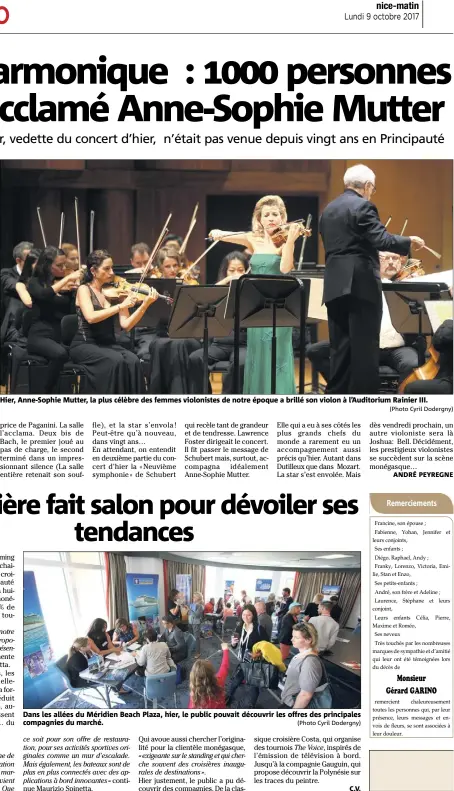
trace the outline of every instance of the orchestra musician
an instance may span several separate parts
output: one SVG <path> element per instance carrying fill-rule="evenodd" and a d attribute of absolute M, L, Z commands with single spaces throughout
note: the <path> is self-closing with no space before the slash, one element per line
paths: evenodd
<path fill-rule="evenodd" d="M 325 250 L 326 259 L 323 300 L 327 307 L 330 344 L 330 375 L 327 393 L 379 393 L 379 341 L 382 306 L 378 251 L 392 252 L 407 256 L 412 244 L 418 248 L 424 246 L 424 240 L 416 236 L 404 237 L 389 234 L 379 219 L 378 212 L 371 199 L 376 190 L 374 172 L 364 165 L 355 165 L 347 170 L 344 176 L 345 192 L 327 205 L 320 218 L 320 230 Z"/>
<path fill-rule="evenodd" d="M 126 274 L 138 271 L 143 271 L 148 262 L 151 251 L 149 245 L 143 242 L 139 242 L 132 245 L 130 252 L 130 259 L 131 269 L 127 270 Z"/>
<path fill-rule="evenodd" d="M 15 291 L 20 301 L 18 305 L 14 301 L 14 309 L 7 312 L 2 330 L 3 338 L 3 342 L 16 343 L 26 346 L 26 340 L 23 336 L 21 330 L 23 311 L 32 307 L 32 301 L 28 289 L 28 284 L 42 250 L 32 247 L 27 256 L 18 280 L 15 285 Z"/>
<path fill-rule="evenodd" d="M 169 278 L 177 278 L 179 272 L 181 268 L 181 259 L 178 252 L 171 248 L 162 247 L 158 252 L 155 267 L 157 271 L 156 277 Z"/>
<path fill-rule="evenodd" d="M 66 258 L 66 272 L 73 271 L 79 269 L 79 255 L 77 247 L 71 243 L 63 243 L 61 248 L 65 254 Z"/>
<path fill-rule="evenodd" d="M 433 335 L 432 344 L 438 355 L 438 371 L 436 375 L 433 379 L 426 379 L 413 381 L 406 385 L 404 393 L 408 395 L 447 395 L 453 393 L 453 319 L 447 319 L 440 326 Z"/>
<path fill-rule="evenodd" d="M 299 226 L 293 223 L 289 226 L 286 240 L 280 248 L 275 245 L 272 235 L 281 225 L 287 223 L 287 214 L 284 202 L 279 196 L 267 195 L 259 200 L 254 209 L 252 219 L 252 231 L 242 234 L 235 234 L 217 229 L 210 232 L 209 236 L 214 240 L 220 240 L 244 246 L 253 254 L 250 260 L 251 273 L 259 275 L 277 275 L 290 272 L 294 265 L 294 248 L 296 240 L 301 234 Z M 272 328 L 249 328 L 247 332 L 247 349 L 244 376 L 243 392 L 247 394 L 270 394 L 271 376 L 271 350 Z M 291 327 L 278 327 L 276 331 L 277 337 L 276 394 L 291 394 L 296 393 Z"/>
<path fill-rule="evenodd" d="M 138 353 L 145 359 L 144 347 L 148 340 L 149 370 L 149 392 L 156 394 L 189 394 L 191 390 L 189 376 L 189 357 L 191 353 L 199 349 L 201 345 L 199 341 L 193 338 L 183 339 L 168 338 L 167 325 L 162 323 L 155 328 L 140 336 Z M 181 268 L 181 260 L 179 254 L 167 248 L 162 248 L 158 253 L 156 262 L 158 275 L 162 278 L 176 279 Z"/>
<path fill-rule="evenodd" d="M 218 338 L 213 338 L 208 348 L 208 365 L 212 366 L 219 362 L 229 362 L 229 367 L 224 377 L 222 390 L 223 394 L 231 394 L 233 390 L 233 356 L 234 352 L 233 343 L 233 331 L 229 336 Z M 228 285 L 232 280 L 237 279 L 247 272 L 249 267 L 248 257 L 242 252 L 237 249 L 223 257 L 219 271 L 217 285 Z M 204 376 L 203 357 L 203 349 L 199 349 L 191 353 L 189 360 L 189 376 L 191 384 L 191 393 L 196 394 L 203 393 L 203 380 Z M 244 368 L 246 356 L 246 330 L 240 330 L 240 348 L 239 352 L 240 380 L 242 387 L 244 375 Z"/>
<path fill-rule="evenodd" d="M 136 305 L 137 296 L 129 293 L 124 300 L 117 305 L 111 305 L 102 290 L 113 279 L 113 265 L 111 255 L 105 250 L 95 250 L 87 257 L 85 278 L 77 293 L 76 304 L 78 319 L 78 328 L 70 347 L 71 360 L 85 369 L 87 383 L 86 392 L 101 394 L 135 394 L 142 393 L 144 389 L 144 380 L 139 358 L 116 342 L 115 333 L 115 318 L 118 314 L 120 326 L 126 331 L 130 331 L 139 321 L 147 310 L 158 298 L 155 290 L 151 288 L 149 294 L 131 315 L 129 310 Z"/>
<path fill-rule="evenodd" d="M 2 268 L 0 272 L 1 296 L 1 323 L 0 336 L 2 344 L 10 339 L 6 335 L 13 325 L 16 312 L 22 310 L 22 304 L 16 289 L 16 286 L 19 281 L 25 262 L 30 250 L 33 246 L 32 242 L 23 241 L 17 244 L 13 250 L 13 254 L 14 266 Z"/>
<path fill-rule="evenodd" d="M 28 292 L 33 302 L 28 319 L 28 332 L 24 331 L 27 336 L 27 349 L 29 354 L 44 357 L 48 362 L 47 370 L 36 392 L 52 393 L 56 391 L 61 370 L 68 358 L 68 353 L 61 341 L 61 319 L 72 312 L 74 307 L 74 287 L 79 278 L 79 270 L 64 276 L 66 258 L 62 249 L 47 245 L 40 255 L 28 284 Z"/>
<path fill-rule="evenodd" d="M 162 246 L 167 249 L 172 250 L 172 252 L 180 253 L 180 250 L 183 242 L 183 238 L 178 235 L 169 233 L 164 238 Z"/>
<path fill-rule="evenodd" d="M 18 377 L 21 364 L 28 358 L 27 345 L 27 339 L 23 332 L 23 324 L 24 318 L 28 313 L 32 306 L 32 301 L 28 289 L 28 284 L 42 250 L 32 247 L 25 261 L 19 280 L 16 284 L 16 291 L 22 304 L 17 312 L 8 314 L 10 319 L 9 324 L 5 329 L 5 342 L 11 344 L 11 370 L 10 391 L 15 394 L 18 381 Z"/>

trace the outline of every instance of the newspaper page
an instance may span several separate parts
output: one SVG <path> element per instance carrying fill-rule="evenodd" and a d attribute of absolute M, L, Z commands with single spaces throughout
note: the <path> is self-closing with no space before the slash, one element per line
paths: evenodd
<path fill-rule="evenodd" d="M 439 0 L 293 3 L 166 4 L 0 0 L 0 189 L 1 314 L 0 791 L 58 791 L 130 788 L 140 791 L 250 791 L 268 786 L 335 791 L 453 791 L 452 534 L 453 419 L 452 338 L 452 8 Z"/>

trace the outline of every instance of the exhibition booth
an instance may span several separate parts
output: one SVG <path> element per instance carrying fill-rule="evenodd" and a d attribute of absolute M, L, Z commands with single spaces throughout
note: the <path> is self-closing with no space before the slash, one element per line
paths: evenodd
<path fill-rule="evenodd" d="M 346 708 L 360 706 L 360 606 L 361 584 L 360 552 L 308 552 L 149 552 L 119 553 L 75 552 L 32 552 L 24 554 L 24 708 L 144 708 L 144 680 L 135 674 L 134 656 L 122 657 L 110 675 L 123 682 L 128 694 L 120 694 L 106 672 L 93 678 L 92 688 L 80 690 L 72 688 L 65 673 L 65 662 L 75 641 L 86 638 L 94 621 L 104 622 L 111 639 L 116 638 L 115 625 L 119 619 L 126 620 L 139 640 L 130 647 L 140 648 L 141 638 L 149 628 L 162 631 L 162 619 L 172 607 L 172 596 L 178 595 L 179 625 L 183 631 L 191 633 L 188 616 L 195 594 L 200 594 L 205 607 L 200 642 L 200 656 L 219 666 L 222 642 L 231 641 L 231 628 L 227 635 L 226 624 L 240 623 L 243 605 L 264 601 L 272 614 L 273 630 L 270 641 L 279 646 L 278 613 L 283 601 L 283 591 L 289 589 L 292 602 L 301 604 L 301 620 L 308 605 L 320 593 L 325 601 L 337 595 L 340 627 L 335 643 L 323 660 L 331 681 L 339 687 L 335 707 Z M 177 706 L 185 708 L 189 703 L 188 676 L 195 657 L 189 656 L 182 664 L 178 686 Z M 266 689 L 260 691 L 259 708 L 276 708 L 281 706 L 279 692 Z M 238 662 L 235 648 L 230 648 L 230 673 L 234 672 Z M 91 667 L 97 656 L 88 660 Z"/>

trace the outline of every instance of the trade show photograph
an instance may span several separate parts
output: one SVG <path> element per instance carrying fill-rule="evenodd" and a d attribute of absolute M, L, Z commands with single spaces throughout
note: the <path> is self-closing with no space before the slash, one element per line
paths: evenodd
<path fill-rule="evenodd" d="M 326 550 L 305 552 L 108 552 L 24 552 L 23 630 L 24 707 L 28 709 L 144 709 L 148 708 L 211 709 L 356 709 L 361 707 L 361 554 L 355 551 Z"/>

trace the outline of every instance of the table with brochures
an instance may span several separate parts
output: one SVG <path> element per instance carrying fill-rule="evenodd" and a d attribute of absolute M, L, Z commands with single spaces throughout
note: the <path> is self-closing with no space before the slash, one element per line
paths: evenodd
<path fill-rule="evenodd" d="M 106 700 L 109 709 L 111 706 L 110 692 L 112 688 L 121 686 L 128 677 L 134 673 L 137 668 L 137 664 L 131 654 L 127 652 L 122 652 L 116 660 L 113 655 L 107 655 L 102 669 L 99 669 L 95 666 L 90 667 L 79 673 L 80 678 L 90 682 L 98 686 L 103 686 Z"/>

